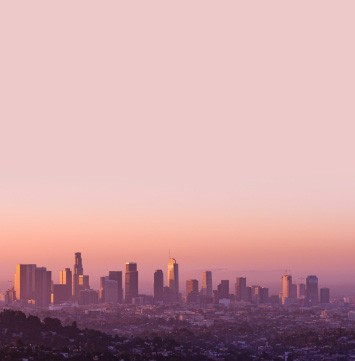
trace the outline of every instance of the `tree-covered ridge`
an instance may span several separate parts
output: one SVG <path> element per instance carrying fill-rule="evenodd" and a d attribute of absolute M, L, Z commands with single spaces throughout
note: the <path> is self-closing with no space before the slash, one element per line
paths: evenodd
<path fill-rule="evenodd" d="M 87 328 L 83 329 L 78 328 L 75 322 L 65 326 L 58 319 L 47 317 L 42 320 L 34 315 L 26 316 L 22 311 L 4 310 L 0 315 L 0 361 L 37 361 L 41 360 L 62 361 L 66 360 L 85 361 L 141 361 L 145 360 L 166 361 L 241 361 L 285 360 L 286 355 L 288 361 L 330 360 L 345 361 L 355 358 L 355 328 L 344 319 L 342 324 L 331 327 L 324 322 L 320 324 L 312 322 L 312 314 L 290 313 L 281 314 L 276 310 L 273 318 L 265 314 L 249 314 L 249 319 L 229 321 L 216 320 L 210 327 L 192 326 L 185 322 L 175 323 L 172 328 L 167 329 L 164 322 L 162 330 L 152 327 L 150 332 L 128 336 L 110 335 L 104 332 Z M 308 322 L 300 323 L 300 319 Z"/>
<path fill-rule="evenodd" d="M 15 338 L 18 343 L 27 344 L 34 344 L 39 345 L 43 344 L 50 347 L 64 347 L 71 343 L 84 343 L 88 346 L 94 345 L 97 348 L 105 348 L 111 341 L 112 337 L 99 331 L 86 329 L 82 330 L 78 329 L 75 322 L 68 326 L 63 326 L 60 320 L 47 317 L 42 321 L 37 317 L 32 315 L 26 316 L 22 311 L 4 310 L 0 315 L 1 343 L 12 342 Z"/>
<path fill-rule="evenodd" d="M 141 361 L 145 360 L 153 355 L 157 361 L 170 361 L 188 360 L 195 361 L 210 360 L 206 357 L 195 355 L 184 355 L 180 352 L 172 352 L 180 345 L 172 339 L 156 337 L 150 340 L 144 340 L 140 338 L 127 338 L 109 335 L 100 331 L 89 329 L 79 329 L 74 321 L 70 326 L 63 326 L 58 319 L 46 317 L 42 321 L 37 317 L 32 315 L 26 316 L 22 311 L 4 310 L 0 315 L 0 360 L 22 361 L 24 358 L 32 361 L 41 360 L 61 361 L 70 359 L 75 361 L 98 360 L 111 361 L 115 360 L 134 361 Z"/>

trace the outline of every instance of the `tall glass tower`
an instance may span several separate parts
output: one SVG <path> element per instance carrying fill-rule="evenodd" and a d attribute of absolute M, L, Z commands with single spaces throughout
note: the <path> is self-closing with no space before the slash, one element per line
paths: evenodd
<path fill-rule="evenodd" d="M 292 299 L 291 297 L 292 281 L 292 276 L 288 274 L 284 274 L 282 277 L 281 294 L 281 298 L 282 304 L 288 304 L 290 303 Z"/>
<path fill-rule="evenodd" d="M 173 299 L 176 301 L 178 300 L 179 290 L 179 282 L 178 265 L 175 259 L 174 258 L 170 258 L 168 262 L 168 285 L 170 293 L 171 294 Z"/>
<path fill-rule="evenodd" d="M 73 275 L 72 290 L 73 300 L 78 300 L 79 296 L 79 279 L 83 274 L 83 269 L 81 253 L 77 252 L 74 257 Z"/>

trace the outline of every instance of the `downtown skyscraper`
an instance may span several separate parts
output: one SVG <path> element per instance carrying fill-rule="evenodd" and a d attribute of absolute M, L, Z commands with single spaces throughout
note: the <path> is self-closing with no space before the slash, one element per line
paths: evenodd
<path fill-rule="evenodd" d="M 72 278 L 73 276 L 72 287 L 72 292 L 73 300 L 77 301 L 79 298 L 79 277 L 83 275 L 83 267 L 81 254 L 82 253 L 78 252 L 74 254 L 74 260 L 73 273 Z"/>
<path fill-rule="evenodd" d="M 309 275 L 306 279 L 306 300 L 308 305 L 311 306 L 317 305 L 319 302 L 318 280 L 318 277 L 314 275 Z"/>
<path fill-rule="evenodd" d="M 15 292 L 16 300 L 20 301 L 25 304 L 30 303 L 34 304 L 38 307 L 48 307 L 51 301 L 51 294 L 52 278 L 51 271 L 47 271 L 46 267 L 37 267 L 36 264 L 17 264 L 15 274 Z"/>
<path fill-rule="evenodd" d="M 72 298 L 74 302 L 76 302 L 80 301 L 80 295 L 81 291 L 90 291 L 89 275 L 84 275 L 83 265 L 82 260 L 81 254 L 82 253 L 78 252 L 74 254 L 74 262 L 72 280 L 73 278 L 72 285 Z"/>
<path fill-rule="evenodd" d="M 212 275 L 212 272 L 210 271 L 204 271 L 202 274 L 202 278 L 201 295 L 208 297 L 212 297 L 213 295 Z"/>
<path fill-rule="evenodd" d="M 164 293 L 164 280 L 163 271 L 161 270 L 156 270 L 154 274 L 154 301 L 158 302 L 162 302 L 163 301 Z"/>
<path fill-rule="evenodd" d="M 292 303 L 292 276 L 288 274 L 284 274 L 282 277 L 281 288 L 281 303 L 286 305 Z"/>
<path fill-rule="evenodd" d="M 118 303 L 122 303 L 123 301 L 123 296 L 122 277 L 122 271 L 109 271 L 109 280 L 118 282 L 117 283 L 117 301 Z"/>
<path fill-rule="evenodd" d="M 218 300 L 225 299 L 229 299 L 229 280 L 221 280 L 220 285 L 219 283 L 217 287 L 216 298 Z"/>
<path fill-rule="evenodd" d="M 52 272 L 47 270 L 45 267 L 36 267 L 35 272 L 35 305 L 38 307 L 47 307 L 50 305 L 51 301 L 52 275 Z"/>
<path fill-rule="evenodd" d="M 320 291 L 320 303 L 323 304 L 329 304 L 330 302 L 330 289 L 328 288 L 321 288 Z"/>
<path fill-rule="evenodd" d="M 122 303 L 123 299 L 122 278 L 122 271 L 109 271 L 109 275 L 107 276 L 100 277 L 100 281 L 99 298 L 101 303 L 109 303 L 113 304 Z"/>
<path fill-rule="evenodd" d="M 236 278 L 235 289 L 235 293 L 236 301 L 249 301 L 249 294 L 247 286 L 246 277 L 238 277 Z"/>
<path fill-rule="evenodd" d="M 133 262 L 127 262 L 126 264 L 125 279 L 125 302 L 128 303 L 132 303 L 133 299 L 133 298 L 138 297 L 138 275 L 137 264 Z"/>
<path fill-rule="evenodd" d="M 64 291 L 65 295 L 65 299 L 66 301 L 70 301 L 72 298 L 73 281 L 72 272 L 70 268 L 64 268 L 60 273 L 60 285 L 64 286 L 62 287 Z"/>
<path fill-rule="evenodd" d="M 197 303 L 199 300 L 199 291 L 198 280 L 194 279 L 190 279 L 186 281 L 186 302 L 189 303 Z"/>
<path fill-rule="evenodd" d="M 168 271 L 167 278 L 169 291 L 170 295 L 169 296 L 170 300 L 174 302 L 178 301 L 179 297 L 179 274 L 178 265 L 175 259 L 174 258 L 170 258 L 168 262 Z"/>
<path fill-rule="evenodd" d="M 16 299 L 27 302 L 29 300 L 34 300 L 35 296 L 35 278 L 36 264 L 17 264 L 15 273 L 14 286 L 16 295 Z"/>

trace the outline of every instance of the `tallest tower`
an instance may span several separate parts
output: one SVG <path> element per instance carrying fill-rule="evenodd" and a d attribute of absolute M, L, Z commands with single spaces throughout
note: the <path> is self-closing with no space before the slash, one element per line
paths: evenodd
<path fill-rule="evenodd" d="M 168 262 L 168 282 L 169 292 L 171 296 L 173 301 L 178 301 L 179 295 L 179 278 L 178 265 L 175 259 L 174 258 L 170 258 Z"/>
<path fill-rule="evenodd" d="M 73 270 L 73 275 L 72 290 L 73 300 L 78 300 L 79 294 L 79 276 L 83 275 L 83 269 L 81 253 L 77 252 L 78 253 L 75 253 L 74 263 Z"/>

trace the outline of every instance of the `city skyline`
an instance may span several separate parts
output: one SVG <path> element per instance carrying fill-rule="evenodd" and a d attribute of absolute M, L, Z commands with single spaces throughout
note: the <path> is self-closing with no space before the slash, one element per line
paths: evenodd
<path fill-rule="evenodd" d="M 355 105 L 354 1 L 205 1 L 96 2 L 92 1 L 54 2 L 41 0 L 32 2 L 0 1 L 0 360 L 29 359 L 117 361 L 266 360 L 355 360 Z"/>
<path fill-rule="evenodd" d="M 222 279 L 214 288 L 212 271 L 202 271 L 201 276 L 201 283 L 196 279 L 185 279 L 185 292 L 180 292 L 179 271 L 177 259 L 170 257 L 167 263 L 167 280 L 164 286 L 164 272 L 158 269 L 154 272 L 152 285 L 153 289 L 153 295 L 150 291 L 147 296 L 140 290 L 138 266 L 136 262 L 126 262 L 123 281 L 123 271 L 117 270 L 110 270 L 106 276 L 100 276 L 100 286 L 98 290 L 90 286 L 90 275 L 84 275 L 83 261 L 81 252 L 75 252 L 73 269 L 65 268 L 60 273 L 60 284 L 55 284 L 52 278 L 52 272 L 35 264 L 17 264 L 14 279 L 14 286 L 2 294 L 6 304 L 17 303 L 23 307 L 30 305 L 41 308 L 47 308 L 51 305 L 59 305 L 67 303 L 71 305 L 88 305 L 101 303 L 118 304 L 180 304 L 184 302 L 188 304 L 222 304 L 227 306 L 231 303 L 246 302 L 252 304 L 281 304 L 285 306 L 296 305 L 303 307 L 309 307 L 316 306 L 320 303 L 330 304 L 330 287 L 319 287 L 318 276 L 309 274 L 306 279 L 299 277 L 295 283 L 287 269 L 281 277 L 281 287 L 278 294 L 270 294 L 268 286 L 257 284 L 248 284 L 246 277 L 236 276 L 233 291 L 230 280 Z"/>
<path fill-rule="evenodd" d="M 220 287 L 225 288 L 224 282 L 228 282 L 228 293 L 235 294 L 237 301 L 245 300 L 246 294 L 246 279 L 251 284 L 269 288 L 274 293 L 279 295 L 280 303 L 288 305 L 301 296 L 305 296 L 317 303 L 320 297 L 319 292 L 318 277 L 314 275 L 309 275 L 292 279 L 291 270 L 284 270 L 280 277 L 281 283 L 280 287 L 275 286 L 276 280 L 272 283 L 265 283 L 260 279 L 249 279 L 244 272 L 235 273 L 232 278 L 225 281 L 218 276 L 218 270 L 200 270 L 198 279 L 194 279 L 189 275 L 181 279 L 177 261 L 173 257 L 168 259 L 166 273 L 160 269 L 156 269 L 147 282 L 140 281 L 137 262 L 126 262 L 122 269 L 111 270 L 107 271 L 108 276 L 84 275 L 82 256 L 81 252 L 75 252 L 74 257 L 74 263 L 73 268 L 63 268 L 59 273 L 59 282 L 56 283 L 57 278 L 52 276 L 53 272 L 43 267 L 39 267 L 35 264 L 17 264 L 13 282 L 9 281 L 10 285 L 7 285 L 7 289 L 11 289 L 12 283 L 19 299 L 35 297 L 27 296 L 34 292 L 36 272 L 43 270 L 49 277 L 53 284 L 50 288 L 57 287 L 58 292 L 62 286 L 60 299 L 65 298 L 78 302 L 80 290 L 98 289 L 98 299 L 105 299 L 104 290 L 106 284 L 117 282 L 117 288 L 115 297 L 119 303 L 124 299 L 131 303 L 133 298 L 143 294 L 151 295 L 158 300 L 163 298 L 172 302 L 179 299 L 179 294 L 184 294 L 185 287 L 196 287 L 196 283 L 200 285 L 199 292 L 203 297 L 212 298 L 214 290 Z M 321 289 L 329 289 L 329 282 L 322 280 Z M 20 274 L 26 274 L 21 278 L 26 280 L 27 286 L 20 285 Z M 312 295 L 307 293 L 313 283 L 317 285 Z M 344 289 L 343 292 L 352 292 L 352 288 Z M 342 283 L 332 284 L 340 288 Z M 28 288 L 33 282 L 33 290 Z M 298 288 L 303 286 L 303 292 Z M 99 282 L 93 281 L 98 278 Z M 182 287 L 182 292 L 178 289 Z"/>
<path fill-rule="evenodd" d="M 0 71 L 1 125 L 0 158 L 0 240 L 2 248 L 0 282 L 4 284 L 13 277 L 13 265 L 19 262 L 42 264 L 57 274 L 63 268 L 58 259 L 69 259 L 78 248 L 86 255 L 85 273 L 103 274 L 132 259 L 144 267 L 141 275 L 152 274 L 157 267 L 166 271 L 165 259 L 169 248 L 180 263 L 182 278 L 197 278 L 195 270 L 220 269 L 221 279 L 233 278 L 236 270 L 259 270 L 264 283 L 275 280 L 275 270 L 290 269 L 297 275 L 316 274 L 331 284 L 340 282 L 350 285 L 354 283 L 355 226 L 354 106 L 355 56 L 352 45 L 353 5 L 349 1 L 342 6 L 316 1 L 303 6 L 299 3 L 261 3 L 258 11 L 249 3 L 227 3 L 226 7 L 200 2 L 189 4 L 189 11 L 179 4 L 143 4 L 139 15 L 132 4 L 112 3 L 105 8 L 97 4 L 86 4 L 85 17 L 81 5 L 47 4 L 48 18 L 40 5 L 25 4 L 22 12 L 9 2 L 1 4 L 2 48 L 4 54 Z"/>
<path fill-rule="evenodd" d="M 213 286 L 216 287 L 219 281 L 225 279 L 229 279 L 232 283 L 231 288 L 234 292 L 234 282 L 236 277 L 246 277 L 252 284 L 261 284 L 268 287 L 275 295 L 280 289 L 280 281 L 282 276 L 289 273 L 293 275 L 296 283 L 300 279 L 305 279 L 307 275 L 317 274 L 322 279 L 320 287 L 329 287 L 333 289 L 337 295 L 348 293 L 355 294 L 355 285 L 352 281 L 352 275 L 349 275 L 349 280 L 341 278 L 338 273 L 329 277 L 329 273 L 324 273 L 314 267 L 308 270 L 304 269 L 291 269 L 286 267 L 282 267 L 270 269 L 233 268 L 223 267 L 223 263 L 220 263 L 220 267 L 210 267 L 206 262 L 200 267 L 185 263 L 183 258 L 182 268 L 178 269 L 179 279 L 179 288 L 185 291 L 185 281 L 189 279 L 198 279 L 201 287 L 203 286 L 203 278 L 202 274 L 207 271 L 212 271 Z M 164 285 L 168 287 L 168 274 L 167 267 L 170 251 L 161 259 L 145 259 L 143 258 L 136 262 L 140 268 L 139 284 L 142 291 L 147 294 L 153 294 L 154 272 L 161 269 L 164 275 Z M 126 264 L 131 263 L 124 260 L 109 263 L 104 267 L 97 267 L 95 264 L 95 257 L 90 259 L 85 252 L 86 265 L 85 266 L 86 272 L 90 278 L 90 284 L 96 289 L 100 289 L 100 277 L 106 274 L 111 270 L 118 270 L 123 273 L 123 284 Z M 57 254 L 58 267 L 51 267 L 48 262 L 35 262 L 30 260 L 20 264 L 39 264 L 43 265 L 53 273 L 52 279 L 56 283 L 60 283 L 63 274 L 68 266 L 71 273 L 72 267 L 68 263 L 63 265 L 63 262 Z M 14 265 L 12 265 L 12 271 L 6 279 L 0 283 L 0 291 L 5 291 L 13 283 Z M 130 257 L 130 259 L 137 259 L 137 257 Z"/>

